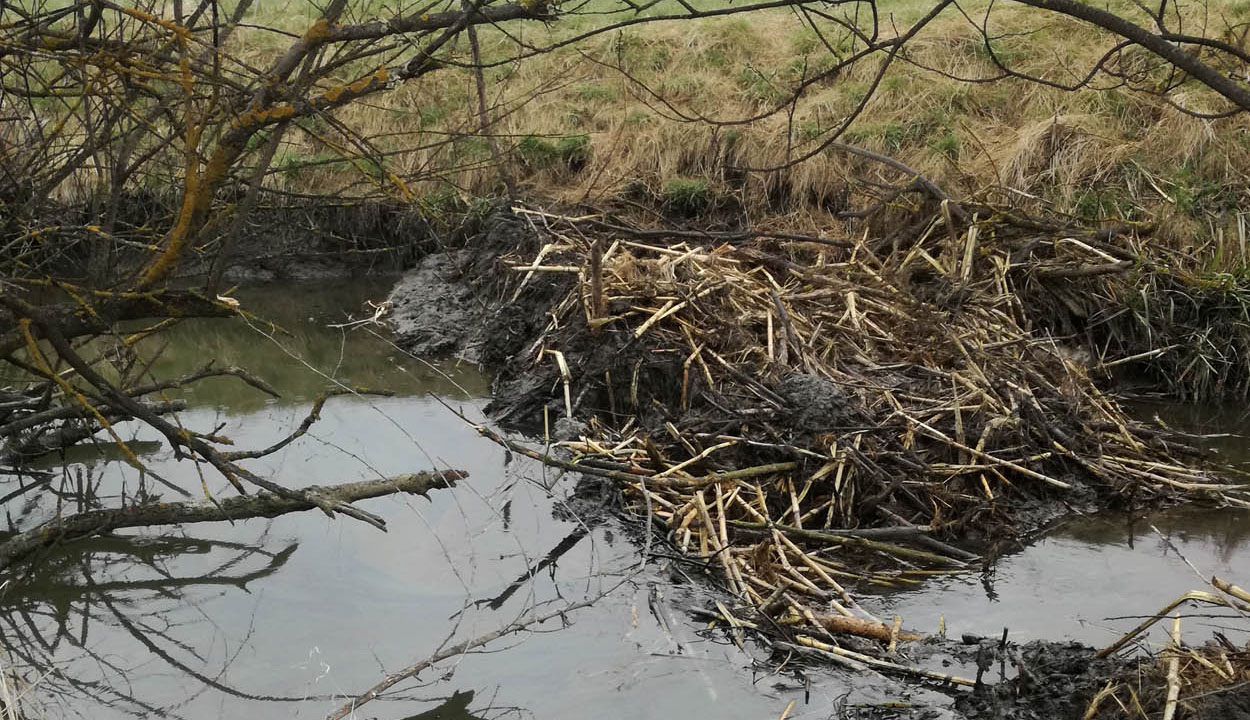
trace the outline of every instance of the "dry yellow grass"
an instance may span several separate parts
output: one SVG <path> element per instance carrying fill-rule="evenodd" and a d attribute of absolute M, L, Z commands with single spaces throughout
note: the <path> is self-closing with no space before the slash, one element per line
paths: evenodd
<path fill-rule="evenodd" d="M 666 183 L 675 178 L 701 178 L 711 196 L 731 198 L 754 218 L 800 212 L 808 223 L 837 226 L 829 213 L 855 178 L 904 179 L 867 162 L 830 149 L 780 173 L 743 171 L 778 167 L 817 148 L 864 97 L 880 64 L 875 57 L 809 87 L 791 110 L 744 124 L 719 125 L 694 119 L 745 119 L 782 101 L 799 81 L 829 65 L 830 53 L 794 13 L 774 11 L 749 16 L 649 24 L 591 39 L 579 46 L 486 72 L 493 124 L 490 133 L 515 159 L 513 170 L 526 193 L 567 201 L 599 201 L 643 195 L 663 199 Z M 1156 98 L 1096 83 L 1101 88 L 1067 92 L 1017 80 L 971 85 L 942 76 L 989 77 L 996 71 L 982 38 L 967 19 L 951 11 L 926 28 L 909 46 L 909 62 L 896 61 L 843 140 L 896 157 L 959 197 L 991 193 L 1034 208 L 1071 213 L 1087 220 L 1120 219 L 1158 222 L 1168 237 L 1190 246 L 1220 231 L 1234 237 L 1250 203 L 1250 119 L 1204 120 L 1190 117 Z M 392 92 L 373 104 L 342 110 L 338 118 L 388 151 L 387 166 L 401 177 L 422 177 L 439 168 L 455 168 L 412 186 L 417 195 L 446 198 L 450 186 L 463 197 L 498 193 L 501 175 L 492 167 L 489 143 L 480 138 L 447 139 L 480 130 L 471 73 L 445 71 Z M 1018 6 L 996 9 L 990 27 L 1002 36 L 992 47 L 1016 69 L 1061 78 L 1090 66 L 1110 45 L 1106 38 L 1077 22 Z M 304 161 L 333 161 L 337 154 L 305 134 L 281 150 L 276 175 L 290 185 L 335 183 L 339 169 L 301 169 Z M 1250 2 L 1213 0 L 1212 13 L 1228 26 L 1250 19 Z M 563 25 L 525 27 L 525 40 L 549 41 L 590 25 L 590 18 Z M 501 57 L 515 50 L 513 41 L 496 32 L 483 32 L 484 56 Z M 910 1 L 890 8 L 900 29 L 927 5 Z M 589 146 L 567 145 L 576 151 L 572 169 L 554 145 L 564 137 L 585 137 Z M 1211 99 L 1193 92 L 1173 99 L 1200 109 Z"/>
<path fill-rule="evenodd" d="M 495 166 L 493 144 L 511 159 L 509 173 L 525 193 L 561 201 L 603 203 L 620 197 L 665 201 L 668 187 L 703 193 L 721 207 L 741 207 L 753 221 L 800 214 L 802 223 L 835 229 L 842 224 L 832 215 L 858 181 L 905 181 L 898 173 L 821 145 L 865 97 L 879 68 L 879 54 L 811 85 L 793 105 L 752 122 L 734 123 L 780 105 L 798 83 L 830 66 L 832 54 L 798 14 L 778 10 L 740 16 L 639 25 L 485 72 L 492 124 L 483 138 L 472 72 L 450 68 L 336 112 L 333 124 L 317 117 L 289 133 L 276 158 L 268 183 L 284 190 L 320 189 L 424 198 L 433 210 L 451 200 L 498 194 L 504 177 Z M 1250 198 L 1250 118 L 1194 119 L 1156 97 L 1113 88 L 1111 79 L 1100 79 L 1094 89 L 1066 92 L 1014 79 L 976 85 L 947 77 L 984 78 L 996 74 L 984 40 L 972 23 L 981 7 L 973 3 L 966 17 L 950 9 L 920 33 L 886 75 L 841 140 L 898 158 L 957 197 L 983 196 L 1095 220 L 1119 219 L 1157 223 L 1163 237 L 1202 255 L 1222 269 L 1242 269 L 1245 252 L 1231 253 L 1230 238 L 1244 244 Z M 1113 41 L 1080 22 L 1022 6 L 999 4 L 990 18 L 994 52 L 1019 70 L 1069 80 L 1094 63 Z M 289 44 L 291 35 L 258 29 L 266 25 L 297 34 L 313 20 L 317 11 L 305 0 L 258 4 L 229 46 L 239 61 L 256 66 Z M 1233 43 L 1247 43 L 1235 30 L 1250 23 L 1250 2 L 1243 0 L 1183 0 L 1178 12 L 1211 18 L 1207 32 Z M 547 26 L 535 23 L 509 29 L 535 45 L 566 37 L 604 22 L 603 16 L 581 16 Z M 886 6 L 886 27 L 904 28 L 930 6 L 924 2 L 901 0 Z M 487 61 L 516 54 L 516 38 L 483 27 L 482 48 Z M 1210 96 L 1188 89 L 1172 96 L 1173 102 L 1197 109 L 1212 108 Z M 336 125 L 370 141 L 367 160 Z M 780 172 L 764 172 L 812 152 L 811 159 Z M 1149 58 L 1129 51 L 1124 62 L 1142 69 Z M 671 12 L 679 6 L 667 0 L 650 13 Z M 1114 8 L 1139 13 L 1128 0 L 1116 0 Z M 372 12 L 367 2 L 351 11 L 359 18 Z M 851 53 L 855 45 L 843 41 L 835 51 Z"/>

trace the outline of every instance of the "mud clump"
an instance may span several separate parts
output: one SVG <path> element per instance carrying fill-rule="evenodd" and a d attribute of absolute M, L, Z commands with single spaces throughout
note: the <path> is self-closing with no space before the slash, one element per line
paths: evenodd
<path fill-rule="evenodd" d="M 1078 720 L 1083 717 L 1092 698 L 1106 683 L 1108 678 L 1123 672 L 1130 663 L 1118 660 L 1096 660 L 1094 649 L 1078 643 L 1031 642 L 1018 647 L 1010 646 L 1006 651 L 1007 657 L 999 657 L 999 652 L 992 652 L 988 665 L 997 667 L 1000 663 L 1016 676 L 992 685 L 986 684 L 956 699 L 955 707 L 965 718 L 982 720 Z"/>
<path fill-rule="evenodd" d="M 461 281 L 461 269 L 469 260 L 469 251 L 436 253 L 426 257 L 416 268 L 405 275 L 395 287 L 390 296 L 391 308 L 390 323 L 406 349 L 419 356 L 432 357 L 471 352 L 476 334 L 487 309 L 476 301 L 470 288 Z"/>
<path fill-rule="evenodd" d="M 518 296 L 509 296 L 519 275 L 500 262 L 501 254 L 537 249 L 537 235 L 517 217 L 507 212 L 493 212 L 480 222 L 468 223 L 444 249 L 427 256 L 401 278 L 390 294 L 391 310 L 389 319 L 397 344 L 416 355 L 429 358 L 440 358 L 454 355 L 497 371 L 534 332 L 534 326 L 543 320 L 549 300 L 544 293 L 566 292 L 566 283 L 555 287 L 543 277 Z M 537 393 L 536 386 L 526 392 Z"/>
<path fill-rule="evenodd" d="M 809 373 L 794 373 L 786 377 L 774 386 L 774 391 L 787 401 L 787 423 L 798 431 L 821 432 L 840 426 L 852 424 L 851 401 L 839 387 L 828 379 Z"/>
<path fill-rule="evenodd" d="M 1020 646 L 1009 645 L 1003 653 L 989 640 L 985 648 L 978 651 L 986 666 L 1006 668 L 1013 676 L 992 685 L 986 684 L 956 698 L 954 709 L 967 720 L 1126 720 L 1143 717 L 1159 717 L 1166 702 L 1166 662 L 1163 656 L 1117 657 L 1098 658 L 1095 649 L 1078 643 L 1034 641 Z M 1192 672 L 1181 671 L 1181 690 L 1175 716 L 1178 720 L 1250 720 L 1250 682 L 1206 688 L 1192 685 Z M 1221 655 L 1240 666 L 1242 652 Z"/>

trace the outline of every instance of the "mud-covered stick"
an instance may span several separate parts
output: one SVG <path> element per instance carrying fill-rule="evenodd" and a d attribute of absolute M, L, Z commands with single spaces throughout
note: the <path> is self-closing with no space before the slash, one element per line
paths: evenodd
<path fill-rule="evenodd" d="M 798 644 L 837 656 L 848 658 L 878 670 L 897 673 L 970 687 L 975 687 L 975 681 L 957 676 L 948 675 L 879 659 L 824 643 L 808 636 L 798 635 L 795 640 Z"/>

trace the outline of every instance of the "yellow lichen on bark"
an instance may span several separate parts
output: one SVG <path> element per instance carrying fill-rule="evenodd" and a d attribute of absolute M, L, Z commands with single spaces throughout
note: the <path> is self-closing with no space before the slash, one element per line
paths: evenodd
<path fill-rule="evenodd" d="M 331 24 L 327 19 L 323 18 L 315 22 L 304 34 L 303 39 L 306 43 L 315 44 L 321 42 L 327 39 L 331 36 Z"/>
<path fill-rule="evenodd" d="M 136 284 L 139 289 L 150 287 L 165 277 L 183 253 L 197 217 L 201 216 L 211 199 L 214 182 L 205 183 L 199 169 L 200 157 L 197 148 L 202 130 L 198 124 L 190 123 L 187 130 L 184 194 L 174 227 L 170 232 L 164 250 L 147 266 Z M 211 162 L 208 170 L 204 171 L 206 175 L 214 168 Z M 215 161 L 221 154 L 220 148 L 214 157 Z"/>
<path fill-rule="evenodd" d="M 178 37 L 181 42 L 187 42 L 193 37 L 190 29 L 173 21 L 167 20 L 147 12 L 133 8 L 117 7 L 118 11 L 124 14 L 144 22 L 154 24 L 172 32 Z"/>
<path fill-rule="evenodd" d="M 180 78 L 180 84 L 188 98 L 194 93 L 194 76 L 191 69 L 189 58 L 185 53 L 179 62 Z"/>
<path fill-rule="evenodd" d="M 331 88 L 322 93 L 315 102 L 320 105 L 331 105 L 339 102 L 346 93 L 350 99 L 365 93 L 375 87 L 385 85 L 389 78 L 389 73 L 385 66 L 381 66 L 373 73 L 349 84 L 339 85 Z"/>
<path fill-rule="evenodd" d="M 68 397 L 72 398 L 93 416 L 96 422 L 109 433 L 126 458 L 135 468 L 145 468 L 129 446 L 117 433 L 112 425 L 94 405 L 71 383 L 59 372 L 54 371 L 50 363 L 40 348 L 31 330 L 33 320 L 29 318 L 18 318 L 18 324 L 24 338 L 29 358 L 44 375 L 55 382 Z"/>
<path fill-rule="evenodd" d="M 243 112 L 231 122 L 231 130 L 236 131 L 256 127 L 291 118 L 295 113 L 294 107 L 286 102 L 266 109 L 250 109 Z"/>

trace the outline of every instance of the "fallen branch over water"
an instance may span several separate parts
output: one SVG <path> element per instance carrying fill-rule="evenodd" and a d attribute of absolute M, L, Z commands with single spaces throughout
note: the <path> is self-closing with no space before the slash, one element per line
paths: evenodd
<path fill-rule="evenodd" d="M 265 491 L 254 495 L 230 497 L 220 501 L 210 500 L 187 502 L 141 504 L 123 508 L 89 511 L 54 520 L 11 537 L 0 545 L 0 570 L 5 569 L 37 550 L 119 529 L 275 517 L 285 514 L 318 508 L 319 504 L 297 498 L 281 497 Z M 427 495 L 431 490 L 450 487 L 468 475 L 456 470 L 401 475 L 383 480 L 366 481 L 330 486 L 314 486 L 304 489 L 306 494 L 334 504 L 347 503 L 399 493 Z"/>

